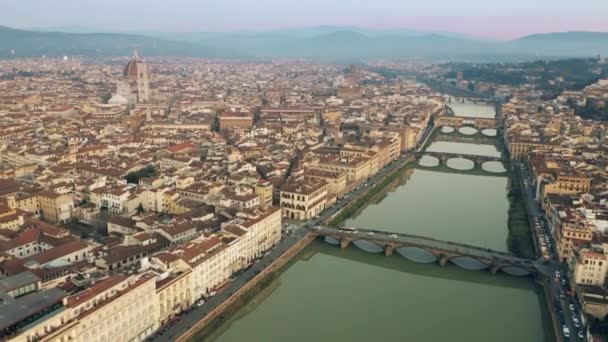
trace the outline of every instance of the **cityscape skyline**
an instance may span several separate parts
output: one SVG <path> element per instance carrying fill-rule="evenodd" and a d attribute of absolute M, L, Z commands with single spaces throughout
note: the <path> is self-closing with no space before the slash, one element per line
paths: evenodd
<path fill-rule="evenodd" d="M 501 342 L 608 342 L 608 20 L 608 1 L 522 0 L 495 2 L 484 0 L 263 0 L 259 1 L 159 0 L 1 0 L 0 5 L 0 342 L 152 342 L 333 341 L 366 342 L 371 340 Z"/>
<path fill-rule="evenodd" d="M 491 3 L 475 0 L 460 2 L 456 5 L 446 0 L 435 0 L 418 3 L 407 1 L 382 0 L 371 4 L 361 1 L 335 1 L 328 4 L 318 0 L 305 2 L 268 0 L 255 4 L 242 0 L 235 0 L 227 3 L 197 2 L 190 0 L 179 0 L 170 3 L 133 1 L 127 3 L 111 0 L 101 3 L 87 0 L 76 3 L 64 0 L 56 1 L 51 4 L 37 1 L 24 1 L 8 0 L 0 4 L 0 24 L 20 28 L 54 28 L 79 27 L 97 31 L 123 31 L 206 32 L 263 31 L 305 28 L 324 26 L 353 26 L 377 30 L 398 29 L 438 32 L 452 32 L 478 37 L 498 39 L 513 39 L 530 34 L 569 31 L 608 31 L 608 23 L 604 19 L 608 14 L 608 4 L 589 0 L 580 1 L 575 4 L 567 1 L 538 1 L 533 3 L 520 0 L 498 3 Z M 145 6 L 145 16 L 134 16 L 140 9 Z M 179 20 L 167 20 L 167 18 L 179 18 Z M 190 9 L 184 13 L 183 8 Z"/>

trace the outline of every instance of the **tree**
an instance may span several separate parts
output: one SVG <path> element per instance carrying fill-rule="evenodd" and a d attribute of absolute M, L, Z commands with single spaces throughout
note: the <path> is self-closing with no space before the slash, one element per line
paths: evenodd
<path fill-rule="evenodd" d="M 157 175 L 157 171 L 154 165 L 149 165 L 144 168 L 135 172 L 129 173 L 125 178 L 129 184 L 138 184 L 140 178 L 148 177 L 152 177 Z"/>

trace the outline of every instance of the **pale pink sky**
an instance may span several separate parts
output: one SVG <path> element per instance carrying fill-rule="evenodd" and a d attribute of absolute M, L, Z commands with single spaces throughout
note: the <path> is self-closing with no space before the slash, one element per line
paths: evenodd
<path fill-rule="evenodd" d="M 24 28 L 33 27 L 65 27 L 76 26 L 109 31 L 132 30 L 177 31 L 210 31 L 263 30 L 331 25 L 335 26 L 344 25 L 374 28 L 402 28 L 423 30 L 459 32 L 477 36 L 504 39 L 535 33 L 579 30 L 608 32 L 608 0 L 511 0 L 505 1 L 481 0 L 223 0 L 54 0 L 0 0 L 0 25 Z"/>

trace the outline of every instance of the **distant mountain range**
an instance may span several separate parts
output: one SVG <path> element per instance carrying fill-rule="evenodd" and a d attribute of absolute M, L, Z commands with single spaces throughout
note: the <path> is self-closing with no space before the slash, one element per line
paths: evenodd
<path fill-rule="evenodd" d="M 316 28 L 250 32 L 217 33 L 211 32 L 170 33 L 152 32 L 122 33 L 90 33 L 84 28 L 66 28 L 69 32 L 19 30 L 0 26 L 0 58 L 74 55 L 97 56 L 130 55 L 135 47 L 145 56 L 187 56 L 252 59 L 293 58 L 348 62 L 375 59 L 445 60 L 492 62 L 579 57 L 590 57 L 608 54 L 608 33 L 590 32 L 569 32 L 532 35 L 509 41 L 489 41 L 447 32 L 424 32 L 413 30 L 373 30 L 354 27 L 340 27 L 325 26 Z"/>
<path fill-rule="evenodd" d="M 51 32 L 20 30 L 0 26 L 0 59 L 15 57 L 40 57 L 44 55 L 51 57 L 68 55 L 101 56 L 130 56 L 136 47 L 144 56 L 193 56 L 210 57 L 239 56 L 238 51 L 226 51 L 216 47 L 207 47 L 202 44 L 195 44 L 181 41 L 169 40 L 150 36 L 116 33 L 79 33 Z"/>

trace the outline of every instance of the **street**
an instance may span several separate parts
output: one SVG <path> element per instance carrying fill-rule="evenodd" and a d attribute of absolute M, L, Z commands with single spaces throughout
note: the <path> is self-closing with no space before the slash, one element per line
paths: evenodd
<path fill-rule="evenodd" d="M 542 211 L 535 199 L 534 180 L 531 173 L 523 163 L 512 161 L 512 164 L 516 172 L 520 173 L 521 186 L 522 192 L 528 213 L 530 224 L 537 246 L 546 246 L 549 254 L 549 260 L 547 264 L 553 270 L 552 277 L 545 281 L 545 285 L 550 297 L 548 305 L 552 315 L 558 319 L 559 328 L 557 339 L 561 341 L 583 341 L 584 339 L 579 337 L 579 333 L 585 333 L 584 327 L 580 327 L 581 317 L 578 303 L 572 300 L 566 285 L 569 285 L 569 273 L 567 265 L 562 264 L 558 259 L 558 255 L 555 251 L 556 246 L 553 235 Z M 569 337 L 566 337 L 563 331 L 566 326 L 569 331 Z M 580 323 L 575 323 L 574 318 Z"/>

